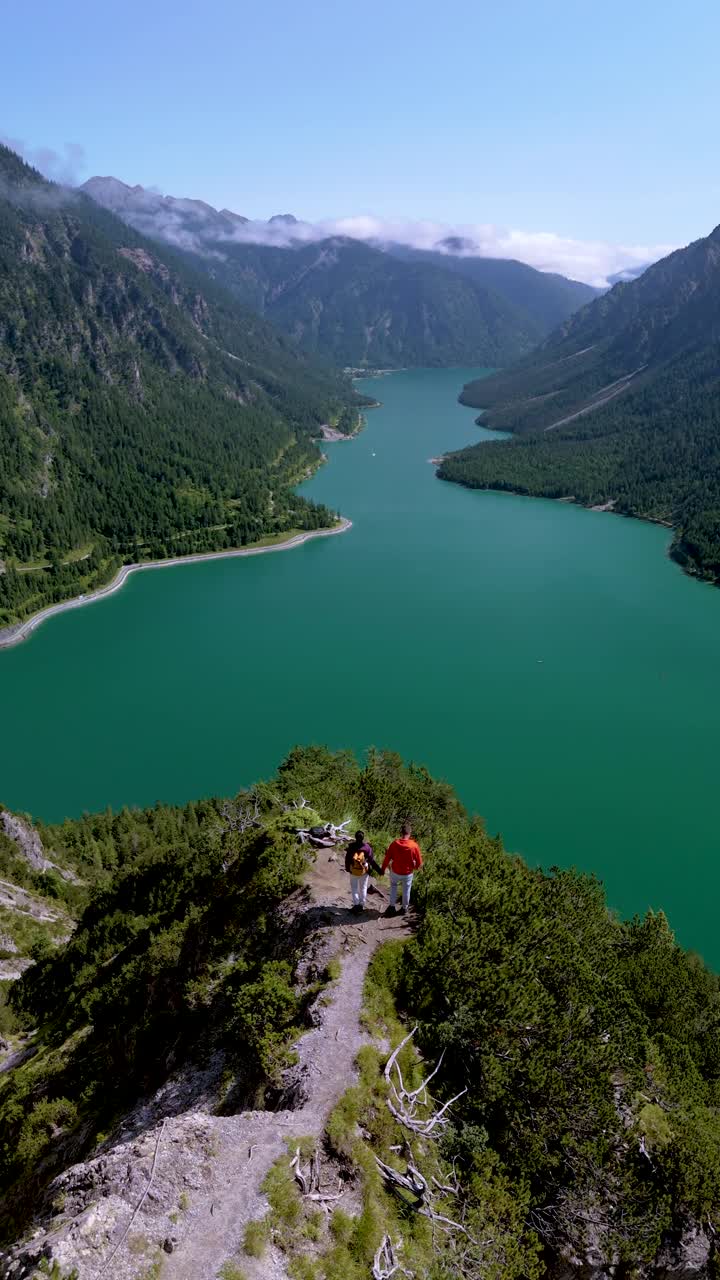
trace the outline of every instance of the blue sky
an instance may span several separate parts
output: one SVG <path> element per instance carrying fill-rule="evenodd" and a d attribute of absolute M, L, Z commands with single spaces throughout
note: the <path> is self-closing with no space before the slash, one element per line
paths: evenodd
<path fill-rule="evenodd" d="M 32 148 L 83 147 L 77 179 L 105 173 L 178 195 L 194 195 L 256 218 L 287 210 L 311 220 L 362 214 L 398 219 L 424 218 L 452 226 L 481 223 L 526 234 L 627 246 L 677 245 L 706 233 L 720 220 L 718 156 L 720 5 L 689 0 L 681 7 L 662 0 L 507 0 L 490 5 L 478 0 L 367 0 L 360 4 L 313 2 L 117 0 L 37 0 L 33 5 L 7 5 L 3 15 L 4 66 L 0 95 L 0 134 Z"/>

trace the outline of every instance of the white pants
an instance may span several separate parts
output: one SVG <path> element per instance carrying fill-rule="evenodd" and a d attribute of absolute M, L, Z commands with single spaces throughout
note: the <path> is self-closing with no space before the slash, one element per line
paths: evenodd
<path fill-rule="evenodd" d="M 365 905 L 367 893 L 368 873 L 360 876 L 350 875 L 352 897 L 353 905 Z"/>
<path fill-rule="evenodd" d="M 392 871 L 390 873 L 390 891 L 389 898 L 390 906 L 394 906 L 397 898 L 398 888 L 401 888 L 402 898 L 402 906 L 407 909 L 409 904 L 411 887 L 413 878 L 413 873 L 403 875 L 399 875 Z"/>

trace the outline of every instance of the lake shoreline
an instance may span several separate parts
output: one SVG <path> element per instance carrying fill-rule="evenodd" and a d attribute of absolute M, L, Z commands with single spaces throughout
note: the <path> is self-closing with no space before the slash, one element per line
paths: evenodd
<path fill-rule="evenodd" d="M 343 517 L 334 527 L 300 532 L 285 540 L 274 545 L 229 549 L 215 552 L 195 553 L 185 556 L 123 565 L 109 583 L 85 595 L 72 598 L 44 608 L 23 622 L 0 629 L 0 649 L 12 647 L 24 641 L 47 619 L 72 609 L 81 608 L 110 596 L 120 590 L 132 573 L 152 569 L 159 569 L 234 557 L 246 557 L 291 549 L 301 545 L 314 538 L 332 536 L 349 531 L 353 522 Z"/>
<path fill-rule="evenodd" d="M 575 506 L 589 512 L 608 514 L 659 526 L 666 529 L 673 535 L 666 551 L 667 557 L 677 564 L 685 575 L 699 582 L 720 587 L 720 579 L 716 577 L 707 577 L 700 573 L 694 565 L 677 552 L 682 548 L 682 533 L 673 522 L 659 517 L 624 511 L 616 506 L 616 498 L 601 504 L 586 503 L 572 494 L 551 499 L 546 495 L 513 488 L 510 484 L 500 486 L 476 485 L 457 478 L 446 476 L 436 470 L 436 478 L 472 490 L 496 493 L 506 493 L 513 496 L 552 501 Z M 483 410 L 475 420 L 475 425 L 487 430 L 496 432 L 501 440 L 515 437 L 515 433 L 490 426 L 483 421 Z M 446 456 L 427 460 L 440 468 L 454 450 L 450 452 Z M 477 406 L 467 406 L 459 395 L 457 402 L 471 408 Z M 500 441 L 487 440 L 479 443 L 496 443 Z"/>

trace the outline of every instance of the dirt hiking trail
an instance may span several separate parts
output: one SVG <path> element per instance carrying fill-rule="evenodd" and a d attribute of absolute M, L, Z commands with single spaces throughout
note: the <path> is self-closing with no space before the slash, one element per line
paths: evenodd
<path fill-rule="evenodd" d="M 341 977 L 330 986 L 328 1003 L 319 1010 L 322 1020 L 296 1043 L 302 1104 L 293 1110 L 247 1113 L 225 1119 L 215 1117 L 213 1128 L 221 1150 L 212 1164 L 212 1177 L 187 1214 L 185 1236 L 163 1267 L 163 1280 L 214 1280 L 223 1262 L 240 1254 L 247 1221 L 264 1215 L 268 1206 L 259 1188 L 272 1163 L 287 1152 L 286 1140 L 291 1137 L 321 1136 L 331 1110 L 355 1080 L 354 1063 L 360 1048 L 371 1039 L 360 1025 L 364 983 L 370 958 L 378 945 L 392 937 L 407 936 L 410 930 L 402 917 L 384 918 L 381 913 L 388 903 L 385 891 L 368 896 L 368 910 L 359 918 L 349 914 L 348 876 L 334 863 L 328 863 L 322 850 L 317 864 L 306 879 L 315 905 L 328 907 L 338 922 L 330 927 L 334 944 L 331 950 L 342 962 Z M 286 1275 L 283 1256 L 272 1250 L 259 1261 L 243 1256 L 241 1265 L 250 1280 L 278 1280 Z"/>
<path fill-rule="evenodd" d="M 336 956 L 341 964 L 340 977 L 323 990 L 311 1010 L 314 1025 L 296 1043 L 297 1064 L 291 1070 L 283 1109 L 215 1115 L 216 1094 L 197 1087 L 185 1106 L 171 1105 L 172 1086 L 164 1088 L 139 1114 L 106 1154 L 67 1170 L 53 1185 L 62 1211 L 0 1265 L 0 1276 L 24 1279 L 43 1255 L 68 1270 L 77 1269 L 78 1280 L 141 1280 L 159 1274 L 163 1280 L 216 1280 L 224 1264 L 233 1261 L 249 1280 L 286 1280 L 286 1257 L 272 1246 L 260 1260 L 242 1254 L 245 1226 L 266 1213 L 269 1205 L 259 1188 L 272 1164 L 287 1153 L 288 1138 L 321 1137 L 331 1110 L 356 1079 L 354 1063 L 360 1047 L 371 1040 L 360 1024 L 365 976 L 371 956 L 382 942 L 411 934 L 407 917 L 385 917 L 387 880 L 368 896 L 368 908 L 360 917 L 351 914 L 348 878 L 341 866 L 323 850 L 305 878 L 300 910 L 310 913 L 314 926 L 306 942 L 316 965 Z"/>

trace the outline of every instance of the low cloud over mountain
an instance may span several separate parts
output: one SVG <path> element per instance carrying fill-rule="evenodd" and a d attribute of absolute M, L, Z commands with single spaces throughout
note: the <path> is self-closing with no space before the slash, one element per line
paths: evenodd
<path fill-rule="evenodd" d="M 202 201 L 165 196 L 152 189 L 128 186 L 116 179 L 94 177 L 83 188 L 103 204 L 126 217 L 132 208 L 132 224 L 149 234 L 160 234 L 181 248 L 207 253 L 208 241 L 231 241 L 286 247 L 340 236 L 378 245 L 400 244 L 417 249 L 433 250 L 455 256 L 475 256 L 518 260 L 543 271 L 555 272 L 597 287 L 605 287 L 613 276 L 629 274 L 670 252 L 674 246 L 665 244 L 617 245 L 602 241 L 575 240 L 548 232 L 534 232 L 505 228 L 489 223 L 464 224 L 453 226 L 430 220 L 379 218 L 370 214 L 326 219 L 312 223 L 298 219 L 290 214 L 275 215 L 267 221 L 247 218 L 225 209 L 218 211 Z"/>

